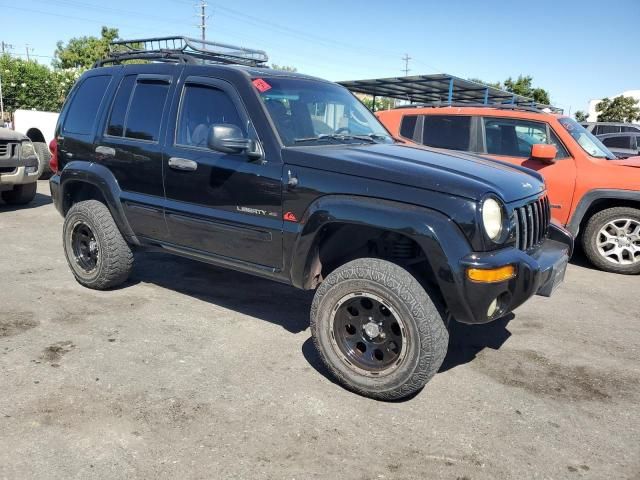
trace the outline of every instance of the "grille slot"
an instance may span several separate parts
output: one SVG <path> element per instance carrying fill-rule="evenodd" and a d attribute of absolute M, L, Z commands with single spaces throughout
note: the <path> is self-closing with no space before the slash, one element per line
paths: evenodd
<path fill-rule="evenodd" d="M 9 143 L 5 141 L 4 142 L 0 141 L 0 157 L 9 157 L 13 156 L 14 150 L 14 143 Z"/>
<path fill-rule="evenodd" d="M 550 213 L 550 205 L 547 197 L 545 196 L 520 207 L 514 209 L 516 239 L 516 245 L 518 249 L 526 251 L 540 244 L 547 236 L 551 216 Z"/>

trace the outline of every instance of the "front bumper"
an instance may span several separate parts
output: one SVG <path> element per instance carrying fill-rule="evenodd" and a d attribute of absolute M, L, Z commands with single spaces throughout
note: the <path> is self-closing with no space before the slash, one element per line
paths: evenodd
<path fill-rule="evenodd" d="M 515 248 L 508 248 L 493 252 L 473 253 L 462 258 L 460 271 L 463 275 L 461 281 L 462 295 L 466 305 L 459 307 L 456 319 L 465 323 L 485 323 L 501 317 L 518 307 L 534 295 L 550 296 L 563 280 L 567 265 L 573 250 L 573 238 L 570 233 L 552 223 L 549 237 L 533 251 L 524 252 Z M 470 280 L 466 275 L 467 268 L 493 269 L 507 265 L 515 265 L 516 273 L 514 278 L 496 283 L 481 283 Z M 492 316 L 488 315 L 489 306 L 497 299 L 498 309 Z"/>
<path fill-rule="evenodd" d="M 26 158 L 19 158 L 18 155 L 4 158 L 0 158 L 0 191 L 9 188 L 13 188 L 13 186 L 35 182 L 42 173 L 43 165 L 39 160 L 37 156 L 30 156 Z"/>

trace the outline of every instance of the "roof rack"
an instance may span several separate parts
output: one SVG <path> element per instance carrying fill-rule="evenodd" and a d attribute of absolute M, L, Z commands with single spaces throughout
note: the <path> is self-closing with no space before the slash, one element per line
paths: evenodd
<path fill-rule="evenodd" d="M 543 109 L 530 106 L 507 103 L 491 103 L 493 104 L 475 103 L 456 102 L 452 103 L 415 103 L 397 106 L 392 109 L 419 108 L 431 108 L 454 107 L 490 108 L 509 110 L 527 111 L 537 113 L 546 113 Z"/>
<path fill-rule="evenodd" d="M 127 40 L 120 40 L 110 43 L 109 57 L 95 62 L 94 67 L 99 67 L 109 63 L 118 64 L 128 60 L 143 60 L 172 63 L 185 63 L 189 64 L 206 63 L 240 65 L 256 67 L 266 66 L 269 57 L 264 51 L 245 48 L 227 44 L 203 40 L 199 40 L 182 36 L 170 36 Z"/>

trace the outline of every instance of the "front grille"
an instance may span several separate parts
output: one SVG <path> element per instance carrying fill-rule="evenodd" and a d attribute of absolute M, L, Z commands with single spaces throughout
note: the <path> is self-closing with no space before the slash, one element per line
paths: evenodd
<path fill-rule="evenodd" d="M 4 142 L 0 141 L 0 157 L 4 157 L 7 156 L 9 157 L 13 156 L 14 150 L 14 143 L 10 143 L 5 141 Z"/>
<path fill-rule="evenodd" d="M 526 251 L 540 244 L 547 237 L 551 217 L 549 199 L 545 196 L 520 207 L 514 209 L 516 240 L 516 246 L 521 250 Z"/>
<path fill-rule="evenodd" d="M 0 167 L 0 174 L 5 174 L 14 173 L 16 169 L 16 167 Z"/>

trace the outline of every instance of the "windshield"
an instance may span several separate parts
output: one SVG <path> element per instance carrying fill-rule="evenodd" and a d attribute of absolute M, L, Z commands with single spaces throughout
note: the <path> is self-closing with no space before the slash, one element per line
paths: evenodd
<path fill-rule="evenodd" d="M 598 158 L 605 158 L 611 160 L 616 159 L 616 156 L 609 151 L 606 146 L 604 146 L 600 140 L 571 118 L 566 117 L 562 117 L 558 119 L 560 123 L 588 155 Z"/>
<path fill-rule="evenodd" d="M 303 79 L 270 77 L 265 79 L 254 79 L 253 84 L 260 93 L 261 98 L 285 146 L 297 146 L 318 144 L 351 143 L 392 143 L 393 139 L 370 111 L 363 105 L 345 88 L 332 83 Z"/>

